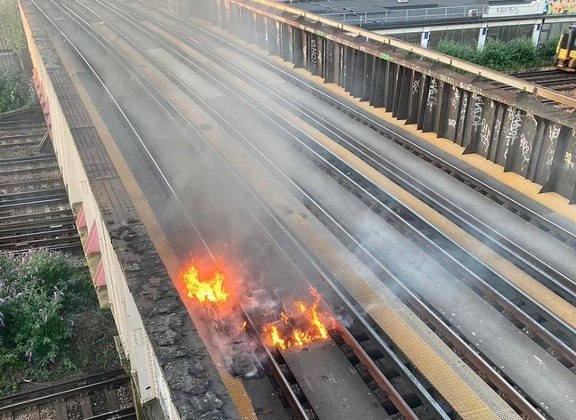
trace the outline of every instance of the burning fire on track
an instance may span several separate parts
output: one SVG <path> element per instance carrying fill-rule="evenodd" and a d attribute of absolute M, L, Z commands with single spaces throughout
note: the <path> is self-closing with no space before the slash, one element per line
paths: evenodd
<path fill-rule="evenodd" d="M 277 348 L 281 350 L 285 350 L 292 347 L 302 347 L 312 342 L 317 341 L 325 340 L 329 337 L 327 328 L 320 318 L 317 309 L 320 297 L 314 288 L 310 288 L 310 292 L 315 299 L 311 306 L 307 306 L 303 301 L 296 301 L 293 306 L 296 309 L 291 313 L 282 312 L 280 321 L 266 324 L 262 329 L 264 340 L 268 346 Z"/>
<path fill-rule="evenodd" d="M 217 268 L 203 278 L 201 278 L 197 267 L 192 265 L 181 274 L 188 291 L 188 296 L 193 299 L 195 298 L 202 303 L 218 303 L 225 302 L 231 294 L 224 287 L 225 273 Z"/>

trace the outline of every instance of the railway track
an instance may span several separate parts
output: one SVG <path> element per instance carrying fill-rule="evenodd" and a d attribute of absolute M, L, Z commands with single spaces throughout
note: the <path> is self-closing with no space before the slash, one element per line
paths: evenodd
<path fill-rule="evenodd" d="M 333 166 L 332 173 L 348 190 L 357 191 L 356 195 L 370 207 L 377 211 L 382 218 L 395 225 L 398 229 L 418 243 L 453 272 L 458 274 L 461 280 L 476 290 L 478 294 L 490 296 L 495 305 L 513 314 L 516 320 L 544 340 L 546 346 L 551 346 L 570 360 L 572 366 L 576 360 L 574 352 L 569 348 L 574 346 L 574 328 L 540 305 L 513 284 L 458 246 L 449 238 L 438 232 L 391 195 L 385 193 L 375 185 L 370 185 L 368 180 L 356 172 L 354 182 L 347 181 L 350 177 L 343 174 L 355 173 L 349 166 L 342 162 Z M 309 116 L 304 120 L 317 123 L 320 121 L 326 125 L 321 127 L 343 146 L 362 153 L 363 148 L 359 141 L 351 137 L 335 126 L 324 121 L 315 114 L 313 110 L 290 102 L 284 97 L 255 78 L 249 78 L 250 85 L 257 86 L 285 107 L 293 111 L 300 117 Z M 330 153 L 320 147 L 300 142 L 294 144 L 299 151 L 313 160 L 320 156 L 320 164 L 331 160 Z M 373 166 L 383 173 L 390 175 L 391 171 L 381 157 L 372 153 Z M 194 43 L 195 48 L 202 50 L 203 54 L 214 58 L 214 62 L 223 65 L 227 64 L 224 59 L 215 55 L 212 50 Z M 551 331 L 546 332 L 536 324 L 539 319 L 541 324 L 548 324 Z M 576 303 L 573 295 L 567 295 L 567 300 L 572 303 Z M 213 70 L 202 68 L 205 75 L 213 74 Z M 256 109 L 260 104 L 256 101 L 252 101 L 251 106 Z M 306 134 L 295 130 L 298 138 Z M 278 124 L 282 124 L 281 117 L 273 121 Z M 246 72 L 242 71 L 234 74 L 246 76 Z M 392 174 L 395 180 L 401 177 L 397 174 Z M 416 187 L 412 186 L 408 189 L 413 192 Z M 242 94 L 240 87 L 235 93 Z M 560 343 L 557 337 L 561 337 Z"/>
<path fill-rule="evenodd" d="M 440 407 L 435 399 L 433 399 L 423 385 L 425 381 L 421 378 L 417 379 L 418 374 L 410 371 L 405 365 L 406 361 L 396 355 L 391 349 L 393 343 L 388 340 L 390 344 L 386 343 L 381 334 L 376 333 L 373 328 L 360 314 L 337 289 L 333 289 L 330 294 L 336 294 L 349 308 L 349 316 L 357 316 L 356 328 L 363 337 L 363 343 L 371 346 L 370 354 L 379 356 L 380 362 L 385 366 L 388 372 L 388 376 L 396 378 L 396 382 L 402 382 L 405 386 L 404 393 L 413 400 L 409 405 L 397 393 L 393 386 L 388 389 L 384 388 L 384 393 L 389 396 L 388 404 L 392 406 L 406 418 L 415 418 L 413 409 L 422 414 L 431 413 L 429 418 L 448 418 L 444 410 L 451 412 L 447 403 L 443 402 L 444 408 Z M 300 400 L 302 396 L 296 396 L 292 388 L 294 381 L 290 379 L 277 362 L 275 356 L 267 349 L 270 354 L 271 367 L 274 372 L 283 391 L 292 402 L 295 412 L 301 411 L 296 400 Z M 308 418 L 314 414 L 308 409 L 303 409 L 302 415 Z M 382 382 L 382 374 L 374 373 L 376 377 L 375 381 Z M 149 155 L 150 159 L 157 165 L 153 156 Z M 275 240 L 272 234 L 269 239 Z M 168 183 L 168 189 L 172 189 Z M 352 335 L 346 335 L 349 339 Z M 424 414 L 422 418 L 428 418 Z M 413 399 L 415 394 L 417 398 Z M 377 360 L 376 356 L 372 356 Z"/>
<path fill-rule="evenodd" d="M 257 83 L 279 103 L 296 113 L 300 118 L 337 141 L 344 147 L 437 211 L 451 220 L 467 232 L 489 245 L 497 252 L 561 297 L 574 304 L 576 297 L 576 284 L 574 279 L 544 261 L 524 244 L 511 239 L 497 229 L 492 228 L 487 220 L 478 220 L 483 216 L 471 214 L 469 210 L 459 205 L 449 196 L 444 196 L 420 181 L 393 162 L 367 145 L 345 133 L 320 115 L 313 108 L 301 103 L 296 104 L 272 86 L 265 86 L 253 76 L 250 83 Z M 305 80 L 205 30 L 186 21 L 172 17 L 174 21 L 199 33 L 206 38 L 216 40 L 220 45 L 231 49 L 257 62 L 286 80 L 357 120 L 389 140 L 393 141 L 412 153 L 442 170 L 471 188 L 490 198 L 497 203 L 542 230 L 549 233 L 572 248 L 576 245 L 576 232 L 557 223 L 503 193 L 492 188 L 480 179 L 474 177 L 419 146 L 409 139 L 389 130 L 369 116 L 350 105 L 342 103 Z M 163 22 L 155 21 L 156 25 L 179 41 L 201 51 L 228 68 L 226 60 L 204 46 L 179 33 Z M 139 13 L 139 10 L 127 5 L 131 12 Z M 236 71 L 237 75 L 247 78 L 246 74 Z M 155 36 L 149 28 L 144 28 L 151 36 Z M 234 72 L 233 67 L 228 70 Z"/>
<path fill-rule="evenodd" d="M 202 46 L 174 30 L 163 21 L 158 20 L 158 16 L 162 15 L 185 27 L 200 32 L 225 46 L 254 61 L 278 75 L 290 83 L 311 94 L 346 115 L 362 123 L 385 138 L 398 144 L 416 156 L 440 169 L 470 188 L 475 190 L 527 221 L 572 246 L 576 246 L 576 232 L 570 230 L 525 205 L 502 191 L 495 189 L 479 178 L 466 172 L 408 138 L 390 130 L 364 111 L 350 103 L 344 103 L 309 81 L 255 54 L 248 50 L 235 45 L 229 41 L 210 32 L 204 28 L 161 10 L 154 10 L 155 16 L 155 24 L 174 36 L 178 39 L 189 44 L 192 42 L 195 48 Z M 144 13 L 140 10 L 128 4 L 124 6 L 137 13 Z M 308 110 L 308 114 L 314 118 L 318 116 Z M 369 147 L 364 147 L 364 152 L 370 152 Z"/>
<path fill-rule="evenodd" d="M 488 365 L 480 358 L 476 355 L 471 343 L 461 339 L 458 335 L 448 327 L 446 317 L 441 314 L 434 312 L 423 300 L 412 291 L 406 288 L 399 279 L 398 279 L 383 266 L 377 257 L 370 255 L 369 249 L 366 253 L 366 261 L 370 264 L 379 263 L 380 267 L 377 271 L 384 277 L 389 277 L 391 281 L 395 282 L 400 288 L 404 288 L 403 295 L 408 301 L 412 301 L 412 307 L 416 313 L 420 313 L 427 317 L 431 318 L 429 324 L 440 333 L 449 335 L 447 341 L 464 353 L 471 364 L 489 376 L 492 383 L 496 385 L 501 391 L 512 395 L 511 399 L 518 409 L 525 414 L 537 417 L 541 415 L 529 405 L 526 405 L 526 401 L 514 391 L 514 386 L 518 384 L 510 384 L 503 378 L 499 374 L 496 370 Z M 341 235 L 349 236 L 348 241 L 354 242 L 355 238 L 334 220 L 334 218 L 318 203 L 311 198 L 302 187 L 292 183 L 294 188 L 297 188 L 299 193 L 304 193 L 305 203 L 309 210 L 328 225 L 333 221 L 333 231 L 343 230 L 338 236 L 343 240 L 347 239 Z M 338 168 L 333 157 L 331 163 L 329 158 L 321 157 L 318 149 L 314 150 L 313 146 L 302 142 L 301 151 L 307 153 L 315 159 L 322 162 L 332 175 L 337 175 L 350 185 L 358 185 L 358 180 L 355 180 L 348 176 L 343 176 L 345 172 L 342 168 Z M 385 218 L 390 218 L 394 213 L 394 207 L 398 213 L 400 203 L 394 203 L 389 196 L 384 200 L 380 199 L 377 204 L 381 216 Z M 140 81 L 146 88 L 149 92 L 153 92 L 161 98 L 162 102 L 167 103 L 177 109 L 174 105 L 170 104 L 169 100 L 161 95 L 150 83 L 145 80 L 145 76 L 140 74 Z M 90 27 L 86 19 L 80 16 L 81 12 L 74 11 L 64 5 L 63 8 L 89 31 Z M 501 294 L 492 291 L 489 287 L 485 286 L 482 289 L 482 294 L 491 291 L 492 297 L 499 297 L 499 304 L 506 303 L 507 298 Z M 531 325 L 532 328 L 536 328 L 543 335 L 539 338 L 545 337 L 550 340 L 554 340 L 555 335 L 546 335 L 544 328 Z M 222 125 L 226 127 L 226 122 L 222 120 L 221 116 L 214 114 L 214 110 L 210 109 L 209 105 L 204 104 L 204 106 L 214 117 L 219 119 Z M 173 75 L 169 77 L 184 90 L 189 90 L 183 82 Z M 568 360 L 573 360 L 573 356 L 570 349 L 563 348 L 563 356 Z M 469 278 L 469 282 L 477 282 L 478 274 L 475 275 L 465 268 L 462 272 L 473 276 Z M 365 186 L 360 188 L 356 187 L 357 192 L 363 192 L 362 200 L 364 200 L 372 194 L 367 193 Z M 275 168 L 269 162 L 268 167 L 272 172 L 277 172 L 279 177 L 284 176 L 279 168 Z M 128 63 L 124 59 L 124 64 L 135 73 L 139 72 L 137 68 Z M 395 223 L 409 225 L 406 219 L 411 219 L 405 215 L 405 219 L 397 219 Z M 243 138 L 232 126 L 228 129 L 239 135 L 242 140 L 249 143 L 248 139 Z M 145 56 L 147 56 L 146 52 L 139 48 L 135 43 L 130 44 Z M 211 76 L 211 79 L 216 81 L 219 85 L 226 87 L 226 83 Z M 438 244 L 427 243 L 430 249 L 441 248 Z M 148 55 L 152 62 L 155 62 L 158 67 L 162 69 L 162 64 Z M 104 43 L 99 35 L 93 32 L 91 34 L 100 42 Z M 282 131 L 294 130 L 294 127 L 279 127 Z M 424 233 L 420 232 L 420 237 L 434 236 L 428 232 Z M 206 74 L 207 70 L 196 64 L 192 64 Z M 236 95 L 239 94 L 228 87 L 227 90 Z M 247 146 L 255 149 L 255 154 L 259 153 L 254 145 Z M 386 207 L 384 204 L 388 205 L 388 213 L 383 213 Z M 251 105 L 248 100 L 247 105 L 254 106 L 253 99 Z M 193 97 L 197 101 L 201 101 L 201 98 Z M 516 313 L 517 320 L 522 317 Z M 293 131 L 290 133 L 294 139 L 295 136 Z M 562 348 L 561 344 L 555 342 L 555 344 Z M 109 44 L 109 48 L 113 49 L 115 47 Z M 512 304 L 508 309 L 516 307 Z M 525 318 L 522 322 L 530 322 Z M 165 68 L 165 74 L 170 74 Z M 405 209 L 399 212 L 407 213 Z M 572 333 L 568 328 L 567 332 Z M 188 93 L 193 96 L 193 92 Z M 413 218 L 410 222 L 415 222 Z M 350 309 L 354 305 L 349 305 Z M 374 196 L 370 197 L 375 200 Z M 551 341 L 546 344 L 550 345 Z M 276 120 L 275 124 L 279 124 Z M 348 170 L 351 168 L 343 168 Z"/>
<path fill-rule="evenodd" d="M 0 249 L 12 252 L 24 252 L 30 248 L 43 248 L 56 251 L 79 251 L 81 246 L 66 193 L 55 155 L 37 151 L 40 138 L 45 137 L 45 128 L 32 121 L 21 121 L 14 123 L 6 123 L 4 127 L 0 127 L 3 135 L 0 140 Z M 38 127 L 44 130 L 38 131 Z"/>
<path fill-rule="evenodd" d="M 558 354 L 564 354 L 573 366 L 576 356 L 570 348 L 573 344 L 574 329 L 551 313 L 480 261 L 458 248 L 450 239 L 436 232 L 423 220 L 411 212 L 397 200 L 385 194 L 374 186 L 370 189 L 366 185 L 367 180 L 359 176 L 352 182 L 347 181 L 350 177 L 342 174 L 355 172 L 341 162 L 339 165 L 333 165 L 332 174 L 336 177 L 342 179 L 348 190 L 359 191 L 365 190 L 364 194 L 357 195 L 369 206 L 379 212 L 381 217 L 394 224 L 414 241 L 429 249 L 434 258 L 438 258 L 453 272 L 459 273 L 461 279 L 469 285 L 476 288 L 479 295 L 487 294 L 502 310 L 511 312 L 524 327 L 529 328 L 545 341 L 545 346 L 551 346 L 557 350 Z M 301 142 L 295 146 L 312 160 L 321 155 L 320 164 L 330 161 L 330 155 L 318 147 Z M 343 139 L 357 149 L 361 147 L 358 141 L 348 136 L 336 127 L 331 125 L 326 128 L 331 131 L 336 139 Z M 250 82 L 281 101 L 282 105 L 288 108 L 297 107 L 282 98 L 278 93 L 268 89 L 266 85 L 252 78 Z M 556 324 L 557 328 L 552 330 L 554 334 L 544 332 L 543 328 L 538 326 L 535 320 L 540 318 L 542 323 Z M 202 49 L 204 55 L 215 57 L 208 48 L 200 47 L 195 43 L 196 48 Z M 303 109 L 300 114 L 315 115 L 311 109 Z M 220 57 L 216 57 L 215 62 L 223 66 L 226 62 Z M 208 78 L 212 69 L 200 68 Z M 255 108 L 261 105 L 258 101 L 252 101 L 251 106 Z M 385 165 L 381 164 L 377 168 L 387 173 Z M 556 334 L 564 339 L 564 344 L 557 341 Z M 526 308 L 532 306 L 531 310 L 520 311 L 518 307 Z M 526 312 L 532 312 L 530 319 L 526 316 Z M 301 138 L 304 133 L 299 133 Z"/>
<path fill-rule="evenodd" d="M 572 73 L 553 68 L 555 69 L 550 69 L 538 71 L 512 73 L 513 76 L 529 82 L 555 90 L 564 92 L 576 89 L 576 78 Z"/>
<path fill-rule="evenodd" d="M 72 418 L 95 419 L 136 419 L 135 409 L 132 403 L 130 391 L 130 377 L 120 368 L 119 370 L 97 374 L 43 388 L 11 395 L 0 399 L 0 419 L 9 420 L 23 418 L 43 420 L 66 420 Z"/>

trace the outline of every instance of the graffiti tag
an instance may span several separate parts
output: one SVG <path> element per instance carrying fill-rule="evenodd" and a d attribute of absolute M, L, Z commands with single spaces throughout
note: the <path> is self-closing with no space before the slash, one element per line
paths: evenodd
<path fill-rule="evenodd" d="M 453 85 L 453 90 L 452 105 L 455 110 L 458 106 L 458 104 L 460 97 L 460 93 L 458 89 L 454 86 Z"/>
<path fill-rule="evenodd" d="M 522 114 L 518 109 L 514 115 L 513 119 L 512 119 L 510 128 L 506 136 L 506 149 L 504 153 L 504 158 L 507 158 L 508 151 L 510 146 L 514 144 L 515 141 L 518 137 L 518 132 L 520 127 L 522 123 Z M 515 111 L 511 110 L 512 114 Z"/>
<path fill-rule="evenodd" d="M 475 105 L 473 115 L 473 127 L 477 127 L 481 125 L 483 121 L 482 116 L 484 103 L 481 97 L 479 97 L 476 102 Z"/>
<path fill-rule="evenodd" d="M 437 103 L 437 95 L 438 89 L 437 80 L 435 79 L 431 79 L 428 94 L 427 101 L 427 105 L 431 110 Z"/>
<path fill-rule="evenodd" d="M 522 171 L 524 171 L 529 162 L 531 153 L 531 147 L 528 141 L 523 133 L 520 136 L 520 149 L 522 157 L 521 170 Z"/>
<path fill-rule="evenodd" d="M 317 65 L 318 54 L 317 53 L 317 45 L 316 40 L 312 38 L 310 41 L 310 53 L 311 63 L 313 67 L 316 67 Z"/>
<path fill-rule="evenodd" d="M 491 130 L 488 123 L 487 123 L 486 119 L 483 118 L 481 124 L 481 130 L 480 137 L 481 143 L 484 147 L 484 153 L 487 154 L 490 143 L 491 135 Z"/>
<path fill-rule="evenodd" d="M 573 154 L 569 152 L 567 152 L 566 151 L 564 160 L 565 162 L 566 168 L 567 170 L 572 169 L 576 166 L 576 164 L 573 159 L 574 159 L 575 155 L 574 157 Z"/>
<path fill-rule="evenodd" d="M 416 79 L 413 81 L 412 88 L 412 94 L 414 95 L 418 94 L 420 87 L 420 79 Z"/>
<path fill-rule="evenodd" d="M 561 129 L 559 126 L 554 125 L 549 127 L 549 143 L 548 147 L 546 151 L 546 162 L 545 160 L 546 165 L 550 167 L 552 165 L 554 157 L 556 146 L 556 142 L 559 136 Z"/>

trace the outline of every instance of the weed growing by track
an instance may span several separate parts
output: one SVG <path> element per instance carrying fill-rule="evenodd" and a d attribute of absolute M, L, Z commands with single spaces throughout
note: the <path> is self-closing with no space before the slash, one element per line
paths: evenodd
<path fill-rule="evenodd" d="M 0 20 L 0 34 L 4 45 L 1 47 L 11 49 L 18 54 L 22 51 L 26 49 L 26 43 L 18 8 L 18 4 L 17 0 L 0 0 L 0 16 L 2 17 Z"/>
<path fill-rule="evenodd" d="M 119 364 L 112 338 L 116 333 L 110 312 L 99 308 L 88 270 L 83 259 L 46 251 L 32 251 L 21 256 L 0 253 L 0 394 L 17 391 L 31 383 L 59 381 L 68 376 L 105 370 Z"/>
<path fill-rule="evenodd" d="M 490 39 L 486 44 L 483 50 L 478 51 L 476 45 L 463 44 L 459 42 L 443 40 L 439 42 L 436 50 L 445 54 L 499 71 L 518 71 L 520 70 L 554 65 L 553 58 L 558 40 L 557 38 L 553 38 L 547 42 L 537 47 L 533 45 L 532 40 L 528 38 L 521 38 L 506 42 L 494 39 Z"/>
<path fill-rule="evenodd" d="M 10 71 L 0 70 L 0 113 L 27 107 L 31 105 L 35 102 L 35 97 L 34 90 L 29 79 L 21 72 L 17 73 Z"/>
<path fill-rule="evenodd" d="M 24 71 L 16 71 L 10 67 L 9 69 L 0 67 L 0 112 L 10 111 L 26 107 L 35 102 L 35 94 L 30 80 Z M 22 66 L 28 54 L 26 42 L 18 9 L 18 4 L 16 0 L 0 0 L 0 49 L 12 51 L 19 57 L 20 66 Z"/>

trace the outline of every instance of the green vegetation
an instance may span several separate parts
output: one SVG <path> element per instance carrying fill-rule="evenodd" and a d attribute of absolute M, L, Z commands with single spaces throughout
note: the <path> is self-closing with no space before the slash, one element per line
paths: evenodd
<path fill-rule="evenodd" d="M 31 105 L 35 100 L 34 90 L 30 82 L 23 72 L 17 72 L 4 70 L 0 69 L 0 112 L 4 112 L 19 109 Z M 23 55 L 27 54 L 26 43 L 18 9 L 18 5 L 17 0 L 0 0 L 0 48 L 9 49 L 16 53 L 20 58 L 20 63 L 23 63 Z"/>
<path fill-rule="evenodd" d="M 555 53 L 556 45 L 559 39 L 552 39 L 538 47 L 534 46 L 531 39 L 527 38 L 520 38 L 509 42 L 505 42 L 500 40 L 489 39 L 482 51 L 478 51 L 475 45 L 469 45 L 458 42 L 444 40 L 440 41 L 436 49 L 440 52 L 496 70 L 503 71 L 515 71 L 532 68 L 554 65 L 553 57 Z"/>
<path fill-rule="evenodd" d="M 27 107 L 35 102 L 35 97 L 34 90 L 30 81 L 22 72 L 17 73 L 9 71 L 0 71 L 0 113 Z"/>
<path fill-rule="evenodd" d="M 17 391 L 22 383 L 33 382 L 58 381 L 65 376 L 104 370 L 118 363 L 113 340 L 115 329 L 109 311 L 99 309 L 88 271 L 82 259 L 45 251 L 33 251 L 20 257 L 0 253 L 0 394 Z"/>
<path fill-rule="evenodd" d="M 2 37 L 8 45 L 6 46 L 18 54 L 25 50 L 26 46 L 25 36 L 23 31 L 19 13 L 17 0 L 0 0 L 0 28 Z"/>

